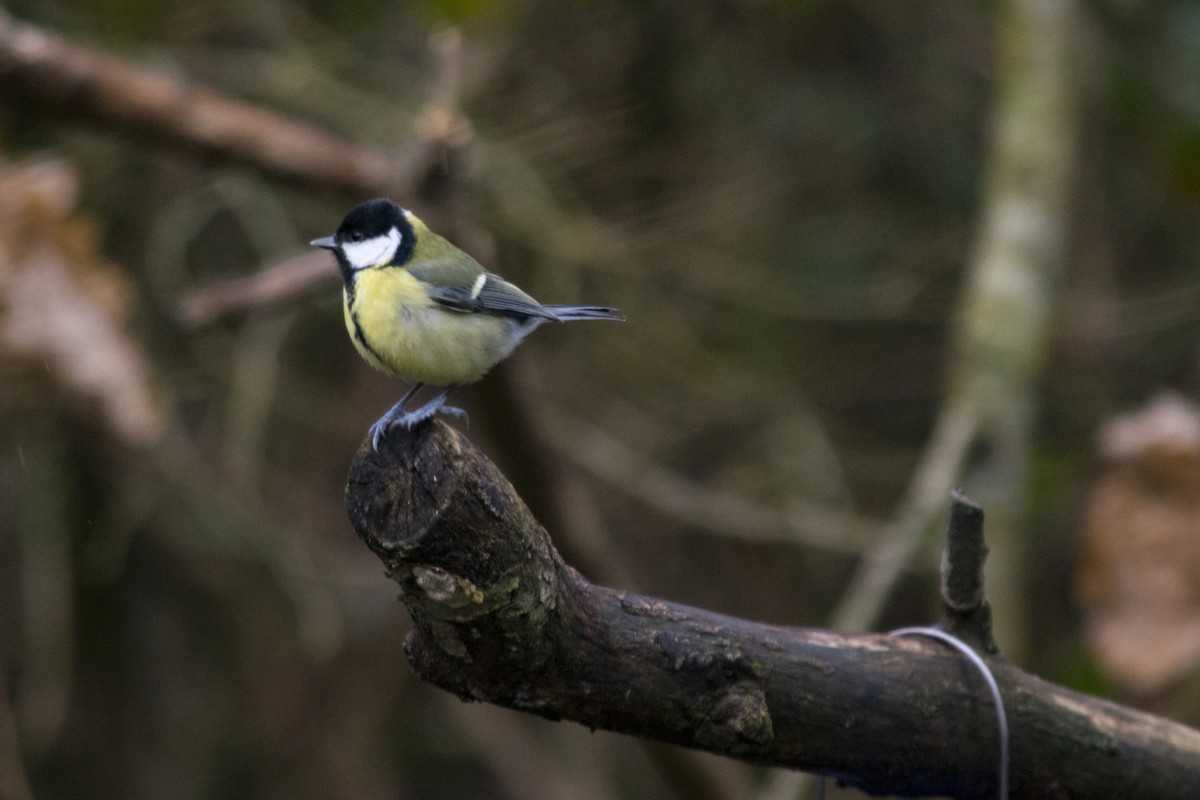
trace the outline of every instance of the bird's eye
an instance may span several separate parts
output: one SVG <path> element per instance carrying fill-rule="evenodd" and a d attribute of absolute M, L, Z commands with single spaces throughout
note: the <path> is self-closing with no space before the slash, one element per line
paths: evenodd
<path fill-rule="evenodd" d="M 354 231 L 349 234 L 348 238 L 350 242 L 354 243 L 358 243 L 364 241 L 364 234 L 360 231 Z"/>

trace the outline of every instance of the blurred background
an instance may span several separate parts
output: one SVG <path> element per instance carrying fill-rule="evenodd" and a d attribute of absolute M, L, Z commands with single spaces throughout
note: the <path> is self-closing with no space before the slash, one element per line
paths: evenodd
<path fill-rule="evenodd" d="M 939 613 L 936 564 L 947 490 L 963 485 L 988 511 L 989 577 L 1001 651 L 1039 676 L 1196 724 L 1200 710 L 1200 360 L 1200 8 L 1186 0 L 1059 2 L 1044 20 L 1023 4 L 940 0 L 668 0 L 187 3 L 177 0 L 7 2 L 0 27 L 0 710 L 3 797 L 492 798 L 794 797 L 807 790 L 791 776 L 457 700 L 415 680 L 401 653 L 408 620 L 380 564 L 353 534 L 341 502 L 346 470 L 368 427 L 406 388 L 362 363 L 346 337 L 333 258 L 307 248 L 359 201 L 385 193 L 543 302 L 617 305 L 627 323 L 545 327 L 484 381 L 455 395 L 471 415 L 467 433 L 506 472 L 570 562 L 595 581 L 766 622 L 863 630 L 933 621 Z M 35 36 L 107 59 L 72 83 L 21 60 L 55 56 Z M 286 163 L 297 127 L 329 138 L 316 151 L 346 155 L 341 169 Z M 863 599 L 863 566 L 889 536 L 909 543 L 887 561 L 888 592 Z M 249 108 L 243 139 L 216 141 L 198 120 L 211 100 L 220 119 Z M 87 89 L 97 75 L 131 87 L 148 106 Z M 1005 332 L 1027 335 L 1016 344 L 987 347 Z"/>

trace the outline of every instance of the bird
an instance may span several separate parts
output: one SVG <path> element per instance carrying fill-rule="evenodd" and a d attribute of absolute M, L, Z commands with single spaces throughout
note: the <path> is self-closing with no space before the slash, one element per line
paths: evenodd
<path fill-rule="evenodd" d="M 429 229 L 416 215 L 388 199 L 380 198 L 357 205 L 345 216 L 333 235 L 312 240 L 311 245 L 334 253 L 343 282 L 343 309 L 346 328 L 356 349 L 372 367 L 410 382 L 413 386 L 368 430 L 374 451 L 393 427 L 411 428 L 439 412 L 464 417 L 464 410 L 445 404 L 448 396 L 457 386 L 481 379 L 494 365 L 508 357 L 527 335 L 548 321 L 625 320 L 623 313 L 611 307 L 541 304 L 518 287 L 487 271 L 476 259 Z M 442 387 L 438 393 L 419 408 L 408 412 L 407 405 L 424 385 Z"/>

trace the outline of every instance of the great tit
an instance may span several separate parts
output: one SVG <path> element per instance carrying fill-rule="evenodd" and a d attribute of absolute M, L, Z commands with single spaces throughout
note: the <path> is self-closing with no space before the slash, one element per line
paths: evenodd
<path fill-rule="evenodd" d="M 485 270 L 475 259 L 429 229 L 416 215 L 383 198 L 361 204 L 347 214 L 334 235 L 314 240 L 311 245 L 333 251 L 343 279 L 344 319 L 354 346 L 371 366 L 414 383 L 407 393 L 369 429 L 374 449 L 394 424 L 409 428 L 439 412 L 462 415 L 462 410 L 445 404 L 447 396 L 457 385 L 480 380 L 491 367 L 508 356 L 525 337 L 545 322 L 593 319 L 624 320 L 623 315 L 613 308 L 593 306 L 543 305 L 512 284 Z M 417 410 L 405 412 L 405 406 L 425 383 L 444 388 Z"/>

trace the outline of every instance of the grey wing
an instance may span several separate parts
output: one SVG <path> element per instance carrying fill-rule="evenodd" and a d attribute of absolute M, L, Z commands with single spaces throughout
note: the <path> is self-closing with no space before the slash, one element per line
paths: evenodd
<path fill-rule="evenodd" d="M 482 286 L 431 287 L 429 293 L 431 298 L 449 309 L 470 313 L 488 313 L 550 319 L 558 319 L 557 315 L 517 287 L 490 273 L 485 273 Z"/>

